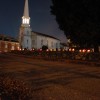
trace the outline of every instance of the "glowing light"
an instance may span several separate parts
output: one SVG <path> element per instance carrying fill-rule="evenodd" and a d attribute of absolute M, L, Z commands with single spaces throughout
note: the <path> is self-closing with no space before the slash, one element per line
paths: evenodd
<path fill-rule="evenodd" d="M 29 19 L 26 19 L 26 23 L 29 24 Z"/>
<path fill-rule="evenodd" d="M 29 24 L 30 20 L 30 18 L 25 18 L 23 15 L 22 20 L 23 18 L 22 23 L 25 24 Z"/>
<path fill-rule="evenodd" d="M 19 47 L 16 48 L 19 50 Z"/>
<path fill-rule="evenodd" d="M 6 48 L 9 46 L 6 44 L 5 47 Z"/>
<path fill-rule="evenodd" d="M 34 51 L 36 49 L 31 49 Z"/>
<path fill-rule="evenodd" d="M 84 50 L 83 48 L 83 52 L 86 52 L 85 48 Z"/>
<path fill-rule="evenodd" d="M 52 49 L 49 50 L 52 51 Z"/>
<path fill-rule="evenodd" d="M 53 50 L 56 51 L 56 49 Z"/>
<path fill-rule="evenodd" d="M 79 50 L 79 52 L 82 52 L 82 50 Z"/>
<path fill-rule="evenodd" d="M 42 51 L 42 49 L 39 50 Z"/>
<path fill-rule="evenodd" d="M 72 49 L 72 51 L 75 51 L 75 49 Z"/>
<path fill-rule="evenodd" d="M 87 50 L 87 52 L 90 52 L 90 50 Z"/>
<path fill-rule="evenodd" d="M 45 50 L 48 52 L 49 50 L 50 49 Z"/>
<path fill-rule="evenodd" d="M 13 45 L 11 49 L 12 50 L 14 50 L 15 49 Z"/>
<path fill-rule="evenodd" d="M 71 51 L 71 48 L 68 50 Z"/>

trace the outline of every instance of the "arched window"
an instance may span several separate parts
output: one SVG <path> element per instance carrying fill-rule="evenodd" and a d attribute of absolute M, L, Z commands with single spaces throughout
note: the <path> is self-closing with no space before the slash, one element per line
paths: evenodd
<path fill-rule="evenodd" d="M 43 46 L 43 40 L 41 40 L 41 46 Z"/>
<path fill-rule="evenodd" d="M 27 43 L 28 45 L 28 41 L 27 39 Z"/>
<path fill-rule="evenodd" d="M 58 43 L 56 43 L 56 48 L 58 48 Z"/>
<path fill-rule="evenodd" d="M 48 45 L 48 39 L 47 41 L 47 47 Z"/>
<path fill-rule="evenodd" d="M 53 49 L 53 42 L 51 42 L 51 46 Z"/>

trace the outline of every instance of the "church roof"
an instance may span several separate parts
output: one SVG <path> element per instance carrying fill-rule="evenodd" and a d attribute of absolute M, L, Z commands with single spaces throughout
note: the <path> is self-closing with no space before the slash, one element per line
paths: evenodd
<path fill-rule="evenodd" d="M 39 35 L 52 38 L 60 41 L 60 40 L 52 36 L 45 34 L 38 32 L 32 31 L 32 32 L 37 34 L 38 35 Z"/>

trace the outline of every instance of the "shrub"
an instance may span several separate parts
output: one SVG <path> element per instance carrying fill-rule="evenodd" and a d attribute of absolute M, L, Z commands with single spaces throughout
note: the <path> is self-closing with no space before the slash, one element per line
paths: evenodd
<path fill-rule="evenodd" d="M 43 52 L 44 50 L 45 52 L 48 48 L 48 46 L 44 45 L 42 47 Z"/>

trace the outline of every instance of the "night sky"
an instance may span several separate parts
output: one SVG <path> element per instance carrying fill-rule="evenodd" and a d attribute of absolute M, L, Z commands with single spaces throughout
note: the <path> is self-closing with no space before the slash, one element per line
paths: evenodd
<path fill-rule="evenodd" d="M 63 42 L 66 42 L 66 38 L 63 32 L 64 31 L 61 31 L 58 27 L 58 25 L 55 19 L 55 16 L 51 15 L 50 10 L 51 0 L 29 0 L 29 12 L 31 20 L 31 23 L 30 24 L 33 31 L 39 32 L 53 36 L 59 39 Z M 2 0 L 0 3 L 0 34 L 6 34 L 13 37 L 17 37 L 19 32 L 19 28 L 21 24 L 22 20 L 23 19 L 21 19 L 23 15 L 24 9 L 25 0 Z"/>

